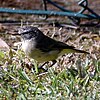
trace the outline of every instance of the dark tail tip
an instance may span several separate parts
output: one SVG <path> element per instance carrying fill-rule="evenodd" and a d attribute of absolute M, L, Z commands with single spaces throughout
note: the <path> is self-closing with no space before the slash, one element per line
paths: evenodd
<path fill-rule="evenodd" d="M 78 53 L 82 53 L 89 54 L 91 53 L 81 50 L 77 50 Z"/>

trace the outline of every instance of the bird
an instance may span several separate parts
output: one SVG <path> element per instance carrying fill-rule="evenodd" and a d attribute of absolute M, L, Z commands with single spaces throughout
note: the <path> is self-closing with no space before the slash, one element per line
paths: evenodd
<path fill-rule="evenodd" d="M 35 60 L 39 62 L 40 63 L 51 61 L 55 60 L 60 56 L 65 55 L 63 54 L 74 53 L 82 53 L 89 54 L 88 52 L 81 50 L 75 48 L 75 47 L 67 45 L 67 44 L 53 39 L 43 34 L 43 32 L 36 27 L 32 26 L 24 26 L 20 28 L 19 27 L 18 34 L 21 35 L 22 43 L 22 48 L 26 55 Z"/>

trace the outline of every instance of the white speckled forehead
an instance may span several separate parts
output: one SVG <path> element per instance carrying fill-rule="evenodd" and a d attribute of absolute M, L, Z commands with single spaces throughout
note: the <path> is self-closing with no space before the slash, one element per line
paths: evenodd
<path fill-rule="evenodd" d="M 38 30 L 38 28 L 36 27 L 29 26 L 25 26 L 21 28 L 20 28 L 18 32 L 20 34 L 32 31 L 35 32 L 39 31 Z"/>

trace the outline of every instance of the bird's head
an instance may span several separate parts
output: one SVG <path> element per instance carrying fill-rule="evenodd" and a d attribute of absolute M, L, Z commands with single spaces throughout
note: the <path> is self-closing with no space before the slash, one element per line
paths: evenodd
<path fill-rule="evenodd" d="M 27 40 L 39 38 L 42 36 L 43 36 L 43 34 L 37 27 L 29 26 L 25 26 L 21 28 L 20 28 L 18 32 L 19 36 L 20 34 L 23 40 Z"/>

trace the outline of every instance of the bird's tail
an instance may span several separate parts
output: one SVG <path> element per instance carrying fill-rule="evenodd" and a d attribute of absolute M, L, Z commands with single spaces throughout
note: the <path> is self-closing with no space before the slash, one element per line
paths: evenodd
<path fill-rule="evenodd" d="M 66 54 L 71 53 L 83 53 L 88 54 L 90 53 L 82 50 L 79 50 L 74 48 L 72 49 L 63 49 L 59 55 L 62 55 L 68 53 Z"/>
<path fill-rule="evenodd" d="M 90 54 L 90 53 L 83 50 L 73 49 L 76 53 L 81 53 Z"/>

